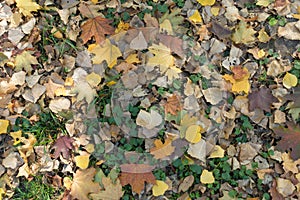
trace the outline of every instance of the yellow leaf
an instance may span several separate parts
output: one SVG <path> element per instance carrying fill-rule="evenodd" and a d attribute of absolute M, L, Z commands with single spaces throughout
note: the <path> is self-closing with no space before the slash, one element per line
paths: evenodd
<path fill-rule="evenodd" d="M 169 187 L 168 184 L 167 185 L 164 181 L 156 180 L 156 184 L 152 187 L 153 196 L 158 196 L 162 195 L 167 191 Z"/>
<path fill-rule="evenodd" d="M 202 127 L 198 125 L 192 125 L 188 127 L 186 131 L 185 136 L 186 140 L 190 142 L 191 143 L 198 143 L 201 139 L 201 135 Z"/>
<path fill-rule="evenodd" d="M 195 117 L 190 117 L 189 114 L 185 114 L 182 118 L 180 122 L 180 136 L 182 139 L 185 135 L 187 128 L 192 125 L 195 125 L 197 121 L 197 118 Z"/>
<path fill-rule="evenodd" d="M 19 9 L 21 13 L 23 13 L 24 16 L 28 16 L 30 17 L 32 16 L 31 12 L 36 11 L 41 8 L 37 3 L 32 1 L 33 0 L 16 0 L 16 5 Z"/>
<path fill-rule="evenodd" d="M 246 22 L 242 21 L 241 20 L 237 27 L 235 31 L 232 36 L 232 40 L 236 43 L 249 44 L 253 43 L 255 41 L 255 37 L 253 36 L 256 32 L 253 28 L 249 27 L 251 28 L 247 27 L 247 26 Z"/>
<path fill-rule="evenodd" d="M 211 6 L 215 4 L 215 0 L 197 0 L 197 2 L 198 2 L 203 6 Z"/>
<path fill-rule="evenodd" d="M 200 177 L 200 179 L 201 183 L 206 184 L 210 184 L 214 183 L 215 179 L 212 172 L 209 172 L 209 171 L 205 169 L 205 171 L 204 169 Z"/>
<path fill-rule="evenodd" d="M 101 81 L 101 76 L 93 72 L 92 73 L 86 76 L 86 81 L 91 85 L 89 86 L 96 87 Z"/>
<path fill-rule="evenodd" d="M 109 68 L 112 68 L 117 62 L 117 58 L 121 56 L 123 56 L 122 55 L 118 47 L 114 45 L 111 44 L 110 40 L 106 39 L 104 43 L 100 45 L 98 43 L 97 45 L 93 44 L 89 45 L 88 50 L 90 52 L 96 55 L 92 58 L 93 64 L 100 64 L 104 61 L 106 61 L 108 65 Z"/>
<path fill-rule="evenodd" d="M 148 59 L 148 65 L 154 67 L 159 65 L 161 73 L 165 73 L 168 77 L 169 80 L 173 80 L 174 78 L 178 78 L 179 76 L 178 74 L 182 71 L 174 65 L 175 63 L 175 59 L 171 54 L 171 50 L 167 47 L 161 43 L 159 45 L 155 44 L 153 44 L 150 48 L 149 46 L 149 51 L 155 55 L 155 56 L 152 57 Z"/>
<path fill-rule="evenodd" d="M 259 59 L 264 57 L 266 54 L 264 50 L 262 49 L 258 51 L 258 57 Z"/>
<path fill-rule="evenodd" d="M 211 12 L 214 16 L 218 16 L 220 9 L 220 7 L 219 7 L 213 6 L 215 7 L 211 7 Z"/>
<path fill-rule="evenodd" d="M 9 124 L 9 121 L 8 120 L 4 120 L 0 119 L 0 134 L 4 134 L 7 133 L 7 129 Z"/>
<path fill-rule="evenodd" d="M 94 144 L 88 144 L 85 146 L 85 150 L 89 153 L 93 153 L 95 149 Z"/>
<path fill-rule="evenodd" d="M 140 63 L 142 62 L 138 59 L 137 55 L 138 56 L 137 54 L 130 54 L 125 60 L 126 62 L 131 64 L 136 63 Z"/>
<path fill-rule="evenodd" d="M 76 166 L 80 168 L 81 169 L 86 169 L 88 167 L 89 163 L 89 156 L 91 155 L 78 155 L 80 156 L 76 156 L 75 159 Z"/>
<path fill-rule="evenodd" d="M 2 195 L 5 194 L 5 190 L 2 188 L 0 188 L 0 200 L 2 200 Z"/>
<path fill-rule="evenodd" d="M 265 31 L 263 27 L 258 33 L 259 33 L 258 38 L 259 41 L 265 43 L 269 41 L 270 39 L 270 37 Z"/>
<path fill-rule="evenodd" d="M 173 28 L 171 23 L 170 20 L 167 19 L 163 21 L 160 25 L 160 32 L 167 32 L 168 35 L 172 35 L 174 34 L 173 32 Z"/>
<path fill-rule="evenodd" d="M 273 1 L 269 0 L 258 0 L 256 4 L 257 5 L 266 7 L 270 5 L 269 4 Z"/>
<path fill-rule="evenodd" d="M 221 146 L 217 145 L 214 147 L 214 151 L 211 153 L 209 158 L 223 158 L 224 156 L 225 149 L 224 151 Z"/>
<path fill-rule="evenodd" d="M 16 56 L 15 61 L 15 69 L 16 71 L 20 71 L 24 68 L 25 71 L 30 73 L 32 70 L 31 64 L 38 64 L 37 58 L 33 56 L 27 51 L 25 51 L 21 54 Z"/>
<path fill-rule="evenodd" d="M 223 75 L 223 78 L 227 81 L 228 81 L 232 84 L 232 88 L 231 91 L 237 93 L 241 92 L 245 92 L 247 95 L 250 89 L 250 84 L 248 80 L 248 79 L 250 76 L 250 74 L 246 68 L 243 68 L 244 72 L 246 72 L 244 76 L 243 77 L 239 79 L 235 79 L 234 76 L 235 75 L 231 75 L 227 74 Z"/>
<path fill-rule="evenodd" d="M 72 181 L 69 177 L 65 177 L 63 178 L 63 182 L 64 188 L 65 186 L 67 190 L 70 190 L 72 185 Z"/>
<path fill-rule="evenodd" d="M 292 74 L 287 72 L 283 79 L 283 84 L 286 88 L 290 89 L 291 87 L 295 87 L 297 85 L 298 81 L 297 77 L 296 76 Z"/>
<path fill-rule="evenodd" d="M 12 145 L 16 145 L 20 143 L 21 142 L 22 132 L 20 129 L 19 131 L 15 132 L 10 132 L 11 138 L 12 136 L 14 140 L 14 144 Z"/>
<path fill-rule="evenodd" d="M 198 11 L 198 10 L 194 10 L 196 11 L 189 17 L 190 20 L 196 24 L 204 22 L 202 21 L 202 17 L 201 17 L 199 12 Z"/>
<path fill-rule="evenodd" d="M 118 25 L 116 29 L 115 28 L 115 33 L 119 33 L 125 31 L 126 31 L 130 28 L 130 24 L 129 23 L 125 23 L 121 20 Z"/>

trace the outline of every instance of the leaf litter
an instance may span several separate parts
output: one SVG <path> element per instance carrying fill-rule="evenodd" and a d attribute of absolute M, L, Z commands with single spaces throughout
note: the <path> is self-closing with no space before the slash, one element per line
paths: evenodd
<path fill-rule="evenodd" d="M 162 1 L 145 2 L 141 1 L 111 1 L 107 4 L 96 0 L 82 1 L 41 2 L 17 0 L 1 2 L 0 7 L 1 12 L 0 35 L 0 117 L 0 198 L 13 199 L 21 178 L 29 180 L 40 174 L 46 175 L 49 183 L 56 181 L 64 190 L 57 199 L 119 199 L 129 194 L 134 198 L 147 198 L 162 196 L 169 199 L 204 197 L 215 199 L 241 198 L 270 199 L 299 198 L 299 133 L 298 126 L 300 109 L 298 100 L 299 64 L 299 24 L 300 4 L 296 1 L 245 1 L 235 2 L 230 0 Z M 38 141 L 40 131 L 28 128 L 41 121 L 40 114 L 47 111 L 52 113 L 61 124 L 64 118 L 67 123 L 56 129 L 56 133 L 44 136 L 49 141 L 46 145 Z M 180 175 L 188 166 L 191 171 L 184 175 Z M 51 171 L 56 176 L 48 176 Z M 183 163 L 177 167 L 176 162 Z"/>

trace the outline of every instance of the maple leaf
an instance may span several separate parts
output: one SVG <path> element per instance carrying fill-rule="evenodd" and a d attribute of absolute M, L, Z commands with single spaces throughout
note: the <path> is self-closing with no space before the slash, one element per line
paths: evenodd
<path fill-rule="evenodd" d="M 291 158 L 295 160 L 300 158 L 300 127 L 290 122 L 291 123 L 287 123 L 287 127 L 281 126 L 273 129 L 273 130 L 275 133 L 277 135 L 281 137 L 281 139 L 276 146 L 277 149 L 281 151 L 290 151 L 291 149 Z"/>
<path fill-rule="evenodd" d="M 102 183 L 105 189 L 104 191 L 100 191 L 99 193 L 89 195 L 93 198 L 91 199 L 100 200 L 120 200 L 124 193 L 124 191 L 122 191 L 122 186 L 119 179 L 117 179 L 114 185 L 111 179 L 107 177 L 103 177 L 102 179 Z"/>
<path fill-rule="evenodd" d="M 73 139 L 68 136 L 60 136 L 55 142 L 52 148 L 53 150 L 54 148 L 54 158 L 58 158 L 62 153 L 62 156 L 66 159 L 68 159 L 70 155 L 70 152 L 73 148 L 73 144 L 72 146 L 73 140 Z"/>
<path fill-rule="evenodd" d="M 144 187 L 144 183 L 146 182 L 154 184 L 156 183 L 156 181 L 152 171 L 155 167 L 145 164 L 121 164 L 120 167 L 122 172 L 119 178 L 123 187 L 129 183 L 132 187 L 133 192 L 140 194 L 140 193 Z"/>
<path fill-rule="evenodd" d="M 16 5 L 19 9 L 21 13 L 23 13 L 24 16 L 28 16 L 30 17 L 33 15 L 30 13 L 36 11 L 41 8 L 37 3 L 32 1 L 33 0 L 16 0 Z"/>
<path fill-rule="evenodd" d="M 21 54 L 16 56 L 15 61 L 15 70 L 17 71 L 21 71 L 24 67 L 24 69 L 27 73 L 31 73 L 32 69 L 31 64 L 38 64 L 36 57 L 32 56 L 29 52 L 25 51 L 24 50 Z"/>
<path fill-rule="evenodd" d="M 183 23 L 183 22 L 185 18 L 183 16 L 179 15 L 181 13 L 181 9 L 176 9 L 172 10 L 170 12 L 166 12 L 159 20 L 160 25 L 161 24 L 164 23 L 165 20 L 169 21 L 171 23 L 173 31 L 178 32 L 179 32 L 179 29 L 183 27 L 178 26 L 180 25 L 179 24 Z"/>
<path fill-rule="evenodd" d="M 82 170 L 77 170 L 74 176 L 73 181 L 71 188 L 71 192 L 70 193 L 72 197 L 72 199 L 89 200 L 88 195 L 92 193 L 99 193 L 100 191 L 100 186 L 98 183 L 94 182 L 93 181 L 96 171 L 94 168 L 88 168 L 90 169 Z"/>
<path fill-rule="evenodd" d="M 164 143 L 159 139 L 157 139 L 154 141 L 155 147 L 154 147 L 150 149 L 150 153 L 157 159 L 161 159 L 166 157 L 170 155 L 174 152 L 175 148 L 176 147 L 172 146 L 172 140 L 173 139 L 167 138 Z"/>
<path fill-rule="evenodd" d="M 182 110 L 182 106 L 180 101 L 180 97 L 178 95 L 174 94 L 172 96 L 168 97 L 167 102 L 164 106 L 165 108 L 165 114 L 169 113 L 173 115 L 176 115 L 177 113 L 177 111 L 181 111 Z"/>
<path fill-rule="evenodd" d="M 148 59 L 148 63 L 146 63 L 150 66 L 159 66 L 160 68 L 161 73 L 165 73 L 168 77 L 169 80 L 173 80 L 173 78 L 177 78 L 179 77 L 178 75 L 181 71 L 180 69 L 175 66 L 174 67 L 175 62 L 175 58 L 171 55 L 171 50 L 167 47 L 161 43 L 159 45 L 155 44 L 153 44 L 150 48 L 149 46 L 149 51 L 155 55 L 155 56 Z"/>
<path fill-rule="evenodd" d="M 253 43 L 255 41 L 255 37 L 252 36 L 257 32 L 252 28 L 248 28 L 246 22 L 242 21 L 241 20 L 237 27 L 235 32 L 234 32 L 232 36 L 232 40 L 236 43 L 240 43 L 247 44 Z"/>
<path fill-rule="evenodd" d="M 100 45 L 94 45 L 96 44 L 89 45 L 88 50 L 90 52 L 96 55 L 92 58 L 93 64 L 100 64 L 104 61 L 106 61 L 109 68 L 112 68 L 116 63 L 117 65 L 117 58 L 121 56 L 122 56 L 122 54 L 118 47 L 114 45 L 111 44 L 110 40 L 106 39 L 105 42 Z"/>
<path fill-rule="evenodd" d="M 99 16 L 89 19 L 81 26 L 82 30 L 81 39 L 82 39 L 84 44 L 88 41 L 93 37 L 95 38 L 96 42 L 96 43 L 101 44 L 105 39 L 105 34 L 107 34 L 109 35 L 114 33 L 114 28 L 108 24 L 111 22 L 111 21 L 105 18 L 103 18 Z"/>
<path fill-rule="evenodd" d="M 234 92 L 238 93 L 241 92 L 245 92 L 247 95 L 250 89 L 250 85 L 248 79 L 250 76 L 250 74 L 246 68 L 238 69 L 240 68 L 233 67 L 232 70 L 234 74 L 232 75 L 227 74 L 223 75 L 223 78 L 231 83 L 232 85 L 231 91 Z"/>
<path fill-rule="evenodd" d="M 273 96 L 269 88 L 263 87 L 262 87 L 256 91 L 253 92 L 248 95 L 249 103 L 249 110 L 252 111 L 257 108 L 270 112 L 270 108 L 273 102 L 278 102 L 278 99 Z"/>

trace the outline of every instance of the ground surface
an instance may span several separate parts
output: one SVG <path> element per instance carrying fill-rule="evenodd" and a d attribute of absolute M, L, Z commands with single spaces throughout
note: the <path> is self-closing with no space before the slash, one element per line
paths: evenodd
<path fill-rule="evenodd" d="M 152 1 L 136 0 L 132 1 L 64 0 L 58 1 L 4 0 L 0 4 L 0 199 L 177 199 L 300 199 L 300 129 L 299 124 L 300 102 L 300 89 L 298 85 L 300 76 L 300 2 L 285 0 L 185 0 Z"/>

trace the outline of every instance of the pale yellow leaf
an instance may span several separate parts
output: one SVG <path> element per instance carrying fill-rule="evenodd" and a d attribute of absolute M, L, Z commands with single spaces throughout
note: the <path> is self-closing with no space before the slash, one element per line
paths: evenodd
<path fill-rule="evenodd" d="M 21 71 L 23 68 L 26 72 L 30 73 L 32 70 L 31 64 L 38 64 L 37 58 L 33 56 L 27 51 L 23 51 L 21 54 L 16 56 L 15 61 L 15 70 L 17 71 Z"/>
<path fill-rule="evenodd" d="M 22 132 L 21 130 L 14 132 L 10 132 L 11 137 L 14 139 L 14 144 L 12 145 L 16 145 L 20 143 L 21 142 Z"/>
<path fill-rule="evenodd" d="M 136 63 L 141 63 L 141 62 L 137 56 L 138 56 L 136 53 L 134 54 L 130 54 L 125 60 L 126 62 L 131 64 Z"/>
<path fill-rule="evenodd" d="M 167 191 L 169 187 L 168 184 L 167 185 L 164 181 L 158 180 L 156 180 L 156 184 L 154 186 L 153 184 L 152 190 L 153 196 L 158 196 L 162 195 Z"/>
<path fill-rule="evenodd" d="M 257 5 L 265 7 L 269 6 L 270 3 L 274 1 L 272 0 L 257 0 L 256 6 Z"/>
<path fill-rule="evenodd" d="M 4 134 L 7 133 L 7 129 L 9 124 L 9 121 L 8 120 L 4 120 L 0 119 L 0 134 Z"/>
<path fill-rule="evenodd" d="M 188 127 L 185 134 L 185 139 L 191 143 L 198 143 L 201 139 L 201 135 L 202 127 L 198 125 L 192 125 Z"/>
<path fill-rule="evenodd" d="M 0 200 L 2 200 L 2 195 L 5 194 L 5 190 L 2 188 L 0 188 Z"/>
<path fill-rule="evenodd" d="M 220 11 L 220 7 L 214 6 L 215 7 L 211 7 L 211 12 L 214 16 L 218 16 Z"/>
<path fill-rule="evenodd" d="M 266 33 L 264 28 L 263 28 L 257 33 L 259 33 L 258 38 L 259 41 L 265 43 L 269 41 L 270 39 L 270 35 L 269 37 L 268 33 Z"/>
<path fill-rule="evenodd" d="M 80 156 L 76 156 L 75 159 L 76 166 L 80 168 L 81 169 L 86 169 L 88 167 L 89 163 L 89 156 L 91 155 L 78 155 Z"/>
<path fill-rule="evenodd" d="M 157 126 L 161 124 L 162 120 L 162 118 L 160 114 L 156 111 L 155 110 L 151 110 L 150 113 L 143 110 L 139 110 L 141 111 L 139 112 L 136 120 L 136 124 L 140 126 L 144 127 L 150 130 Z"/>
<path fill-rule="evenodd" d="M 173 35 L 174 34 L 173 32 L 173 28 L 171 23 L 170 20 L 166 19 L 160 24 L 160 32 L 165 32 L 169 35 Z"/>
<path fill-rule="evenodd" d="M 295 87 L 297 85 L 298 81 L 297 77 L 296 76 L 292 74 L 287 72 L 284 77 L 283 80 L 283 84 L 286 88 L 290 89 L 291 87 Z"/>
<path fill-rule="evenodd" d="M 104 61 L 106 61 L 109 68 L 112 68 L 117 62 L 117 58 L 121 56 L 122 56 L 122 54 L 118 47 L 114 45 L 111 44 L 110 40 L 106 39 L 101 45 L 97 44 L 98 45 L 93 44 L 89 45 L 88 50 L 90 52 L 96 55 L 92 58 L 93 64 L 99 64 L 103 62 Z"/>
<path fill-rule="evenodd" d="M 199 12 L 197 11 L 199 10 L 195 10 L 195 11 L 189 18 L 190 20 L 196 24 L 204 22 L 202 20 L 202 18 Z"/>
<path fill-rule="evenodd" d="M 236 28 L 235 31 L 232 36 L 232 40 L 236 43 L 246 44 L 250 44 L 254 42 L 255 40 L 254 34 L 257 32 L 251 27 L 248 27 L 247 23 L 243 21 L 240 21 L 240 22 Z"/>
<path fill-rule="evenodd" d="M 212 154 L 211 152 L 209 159 L 210 158 L 222 158 L 224 157 L 224 153 L 225 151 L 221 146 L 217 145 L 214 147 Z"/>
<path fill-rule="evenodd" d="M 203 170 L 201 175 L 200 178 L 201 183 L 206 184 L 211 184 L 215 182 L 215 179 L 213 175 L 213 172 L 209 172 L 209 171 L 205 169 L 206 170 Z"/>
<path fill-rule="evenodd" d="M 197 0 L 197 2 L 198 2 L 203 6 L 211 6 L 215 4 L 215 0 Z"/>
<path fill-rule="evenodd" d="M 91 87 L 95 87 L 100 83 L 102 78 L 101 77 L 101 76 L 93 72 L 92 73 L 86 76 L 86 80 L 90 85 Z"/>
<path fill-rule="evenodd" d="M 28 17 L 34 16 L 31 13 L 31 12 L 36 11 L 41 8 L 40 5 L 39 5 L 35 2 L 31 0 L 16 0 L 16 6 L 18 7 L 20 12 L 25 16 L 30 16 Z"/>
<path fill-rule="evenodd" d="M 100 191 L 99 193 L 95 193 L 90 195 L 91 196 L 93 200 L 117 200 L 121 199 L 124 193 L 124 191 L 122 191 L 122 186 L 119 179 L 116 180 L 115 183 L 108 177 L 103 177 L 102 179 L 102 183 L 105 189 L 105 190 Z"/>

